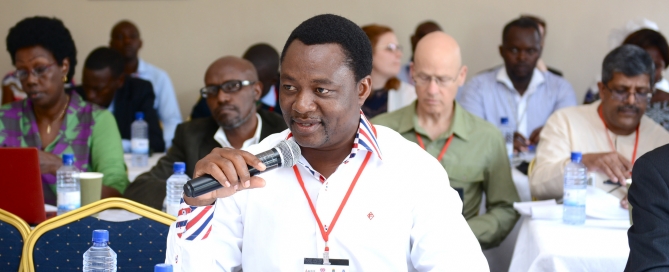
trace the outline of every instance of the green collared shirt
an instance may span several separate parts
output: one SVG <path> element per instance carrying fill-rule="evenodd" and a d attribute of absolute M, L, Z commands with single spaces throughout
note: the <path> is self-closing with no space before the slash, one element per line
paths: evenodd
<path fill-rule="evenodd" d="M 424 129 L 418 125 L 418 118 L 415 112 L 417 103 L 413 103 L 396 111 L 380 115 L 370 120 L 374 124 L 386 126 L 398 132 L 410 141 L 417 142 L 416 134 L 420 134 L 427 152 L 436 158 L 441 151 L 448 138 L 454 133 L 454 137 L 447 151 L 440 162 L 447 172 L 449 177 L 451 187 L 463 193 L 463 214 L 475 235 L 484 249 L 491 248 L 499 245 L 512 229 L 519 217 L 513 208 L 513 202 L 520 202 L 519 197 L 512 179 L 510 164 L 508 159 L 504 140 L 499 130 L 493 125 L 471 114 L 455 102 L 454 115 L 449 130 L 434 139 L 430 139 Z M 487 213 L 479 215 L 483 192 L 486 194 L 486 203 Z"/>

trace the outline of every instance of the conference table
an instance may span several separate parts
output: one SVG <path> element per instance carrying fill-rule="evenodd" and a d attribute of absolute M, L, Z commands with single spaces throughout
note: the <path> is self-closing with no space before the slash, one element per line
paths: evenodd
<path fill-rule="evenodd" d="M 519 233 L 509 271 L 513 272 L 518 271 L 540 272 L 561 271 L 623 271 L 627 262 L 629 251 L 627 236 L 627 231 L 630 226 L 629 220 L 605 220 L 587 219 L 585 225 L 575 226 L 563 224 L 561 220 L 541 220 L 526 218 L 523 222 Z"/>
<path fill-rule="evenodd" d="M 153 153 L 148 160 L 147 166 L 141 167 L 132 166 L 131 160 L 132 154 L 124 154 L 124 159 L 127 167 L 128 177 L 130 182 L 133 182 L 136 178 L 136 177 L 145 172 L 148 172 L 152 167 L 156 165 L 159 159 L 163 157 L 166 153 Z"/>

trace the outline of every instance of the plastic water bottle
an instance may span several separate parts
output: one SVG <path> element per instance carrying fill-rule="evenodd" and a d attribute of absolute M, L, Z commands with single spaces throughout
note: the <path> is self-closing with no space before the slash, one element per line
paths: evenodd
<path fill-rule="evenodd" d="M 513 157 L 514 143 L 514 134 L 515 130 L 509 123 L 509 119 L 506 117 L 501 117 L 500 123 L 501 125 L 500 129 L 504 137 L 507 150 L 507 157 L 508 155 L 510 161 L 512 161 Z"/>
<path fill-rule="evenodd" d="M 563 222 L 567 224 L 576 225 L 584 224 L 586 218 L 585 209 L 587 190 L 587 169 L 585 165 L 581 163 L 582 155 L 580 152 L 571 152 L 571 162 L 565 167 L 564 176 L 563 217 Z"/>
<path fill-rule="evenodd" d="M 161 263 L 163 264 L 159 264 L 155 265 L 154 270 L 154 272 L 173 272 L 173 268 L 171 264 L 167 264 Z"/>
<path fill-rule="evenodd" d="M 81 198 L 79 176 L 79 171 L 73 166 L 74 158 L 74 154 L 62 154 L 63 166 L 57 170 L 57 180 L 56 184 L 57 198 L 57 214 L 59 215 L 71 211 L 80 207 L 81 203 Z"/>
<path fill-rule="evenodd" d="M 83 256 L 83 272 L 117 272 L 117 254 L 108 246 L 109 238 L 109 232 L 106 230 L 93 230 L 93 246 L 86 251 Z"/>
<path fill-rule="evenodd" d="M 180 202 L 183 195 L 183 187 L 190 178 L 185 174 L 186 167 L 184 162 L 175 162 L 173 166 L 174 174 L 170 176 L 167 180 L 166 185 L 166 212 L 174 216 L 178 216 L 178 212 L 180 208 Z"/>
<path fill-rule="evenodd" d="M 137 112 L 135 115 L 136 120 L 131 124 L 131 144 L 132 162 L 132 166 L 139 167 L 143 167 L 147 166 L 148 162 L 149 147 L 148 132 L 148 124 L 144 120 L 144 114 L 141 112 Z"/>

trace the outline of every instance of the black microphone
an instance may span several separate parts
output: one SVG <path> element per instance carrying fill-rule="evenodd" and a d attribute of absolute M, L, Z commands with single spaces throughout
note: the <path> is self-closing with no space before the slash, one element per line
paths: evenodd
<path fill-rule="evenodd" d="M 266 171 L 278 168 L 280 167 L 285 168 L 294 166 L 299 159 L 300 153 L 299 145 L 292 139 L 282 141 L 275 147 L 267 151 L 257 154 L 256 156 L 266 167 Z M 223 187 L 219 182 L 210 175 L 204 175 L 187 182 L 184 186 L 184 194 L 188 197 L 196 197 Z M 251 176 L 254 176 L 262 172 L 251 166 L 247 166 Z"/>

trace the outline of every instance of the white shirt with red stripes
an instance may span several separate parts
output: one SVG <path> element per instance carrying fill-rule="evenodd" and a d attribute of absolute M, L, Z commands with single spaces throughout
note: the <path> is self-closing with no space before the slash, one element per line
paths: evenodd
<path fill-rule="evenodd" d="M 382 126 L 373 127 L 362 115 L 358 134 L 353 144 L 352 152 L 327 180 L 310 167 L 309 163 L 301 156 L 298 167 L 307 191 L 325 228 L 329 225 L 363 160 L 367 151 L 373 153 L 329 237 L 330 259 L 349 259 L 352 271 L 488 271 L 488 264 L 475 237 L 462 215 L 462 203 L 457 193 L 449 185 L 448 177 L 443 167 L 426 152 L 394 131 Z M 171 226 L 169 235 L 166 262 L 174 265 L 176 271 L 302 271 L 304 258 L 321 258 L 325 244 L 305 196 L 292 168 L 280 168 L 260 174 L 267 182 L 264 188 L 241 191 L 230 197 L 218 200 L 211 206 L 195 207 L 182 203 L 182 209 L 176 223 Z M 255 154 L 269 149 L 291 135 L 287 130 L 270 136 L 246 150 Z"/>

